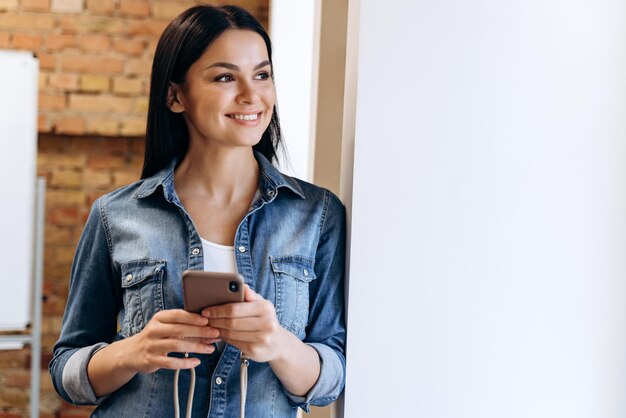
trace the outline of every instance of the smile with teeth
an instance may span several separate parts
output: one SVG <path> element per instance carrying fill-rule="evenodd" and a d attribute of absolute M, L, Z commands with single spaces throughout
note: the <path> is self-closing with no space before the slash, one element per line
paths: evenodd
<path fill-rule="evenodd" d="M 250 121 L 257 120 L 260 114 L 261 113 L 256 113 L 252 114 L 233 114 L 227 115 L 228 117 L 239 120 L 243 120 Z"/>

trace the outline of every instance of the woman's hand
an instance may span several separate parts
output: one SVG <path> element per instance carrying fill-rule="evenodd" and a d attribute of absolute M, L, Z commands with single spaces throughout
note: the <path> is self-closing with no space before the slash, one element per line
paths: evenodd
<path fill-rule="evenodd" d="M 157 312 L 141 332 L 127 339 L 129 346 L 123 363 L 127 369 L 137 372 L 152 373 L 159 369 L 187 369 L 196 367 L 200 364 L 200 360 L 195 358 L 179 358 L 167 356 L 170 352 L 209 354 L 215 350 L 213 343 L 218 341 L 219 332 L 215 328 L 207 326 L 209 321 L 200 315 L 178 309 L 174 310 L 165 310 Z"/>
<path fill-rule="evenodd" d="M 202 316 L 208 318 L 210 327 L 215 328 L 219 331 L 220 339 L 240 349 L 247 357 L 257 362 L 266 362 L 278 359 L 282 354 L 280 349 L 284 346 L 280 343 L 284 338 L 286 332 L 279 324 L 273 304 L 262 297 L 245 285 L 244 294 L 244 302 L 227 304 L 207 308 L 202 311 Z"/>

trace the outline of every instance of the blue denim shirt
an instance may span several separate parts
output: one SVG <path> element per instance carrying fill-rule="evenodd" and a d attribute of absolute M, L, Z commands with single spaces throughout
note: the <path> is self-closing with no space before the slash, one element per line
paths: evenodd
<path fill-rule="evenodd" d="M 173 371 L 163 369 L 151 374 L 138 373 L 132 380 L 110 395 L 96 398 L 87 378 L 87 364 L 94 353 L 108 344 L 140 332 L 158 310 L 183 308 L 181 276 L 186 269 L 203 270 L 203 257 L 200 236 L 174 191 L 173 172 L 176 165 L 173 161 L 170 166 L 153 176 L 107 194 L 95 201 L 78 245 L 71 273 L 70 290 L 60 337 L 55 346 L 50 370 L 56 391 L 67 401 L 77 405 L 98 404 L 93 416 L 124 417 L 173 417 Z M 322 406 L 336 399 L 345 383 L 344 262 L 345 213 L 342 203 L 329 191 L 282 174 L 260 154 L 255 154 L 260 170 L 259 193 L 237 230 L 234 243 L 237 269 L 250 287 L 274 304 L 279 324 L 318 351 L 322 371 L 314 386 L 305 397 L 294 396 L 284 388 L 267 363 L 250 362 L 246 417 L 295 417 L 298 406 L 308 411 L 310 404 Z M 193 406 L 193 417 L 239 417 L 239 350 L 227 344 L 221 353 L 193 355 L 202 361 L 196 369 L 197 378 Z M 185 411 L 189 382 L 189 371 L 182 371 L 179 384 L 181 409 Z"/>

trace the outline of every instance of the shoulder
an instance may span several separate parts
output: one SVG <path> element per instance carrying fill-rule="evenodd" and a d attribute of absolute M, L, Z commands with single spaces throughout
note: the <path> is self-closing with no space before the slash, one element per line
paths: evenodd
<path fill-rule="evenodd" d="M 92 209 L 93 211 L 97 208 L 102 212 L 111 208 L 117 208 L 122 209 L 126 207 L 131 207 L 137 204 L 137 194 L 144 182 L 144 178 L 128 185 L 120 187 L 97 198 L 94 202 Z"/>
<path fill-rule="evenodd" d="M 294 177 L 288 177 L 298 185 L 304 197 L 303 202 L 308 205 L 319 207 L 322 209 L 322 221 L 330 217 L 340 218 L 341 219 L 345 217 L 345 208 L 338 196 L 328 189 Z"/>

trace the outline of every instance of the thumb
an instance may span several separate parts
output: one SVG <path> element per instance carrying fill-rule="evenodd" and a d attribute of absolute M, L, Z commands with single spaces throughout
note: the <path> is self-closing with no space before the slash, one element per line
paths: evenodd
<path fill-rule="evenodd" d="M 249 302 L 256 301 L 262 298 L 261 297 L 260 295 L 259 295 L 246 284 L 245 283 L 244 292 L 244 301 Z"/>

